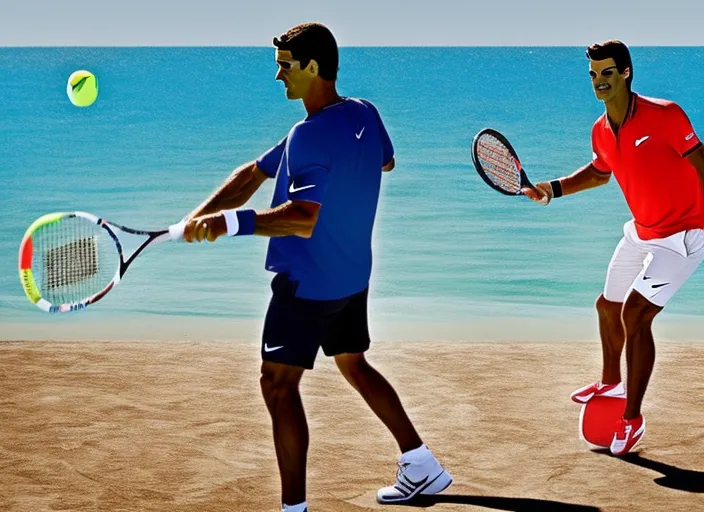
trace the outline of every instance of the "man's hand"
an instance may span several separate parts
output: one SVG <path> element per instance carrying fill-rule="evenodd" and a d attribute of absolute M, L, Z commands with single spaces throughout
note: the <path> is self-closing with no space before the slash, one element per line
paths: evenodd
<path fill-rule="evenodd" d="M 553 197 L 552 188 L 549 182 L 540 182 L 535 185 L 536 189 L 526 188 L 521 189 L 521 193 L 533 200 L 543 205 L 547 205 Z"/>
<path fill-rule="evenodd" d="M 221 212 L 214 214 L 205 215 L 186 220 L 186 223 L 183 236 L 184 240 L 190 243 L 195 241 L 200 242 L 206 240 L 213 243 L 217 238 L 227 233 L 227 225 L 224 217 Z"/>

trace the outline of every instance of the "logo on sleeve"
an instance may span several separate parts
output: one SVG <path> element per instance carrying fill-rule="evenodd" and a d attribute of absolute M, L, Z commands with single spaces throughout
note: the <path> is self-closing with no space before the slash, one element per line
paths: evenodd
<path fill-rule="evenodd" d="M 695 134 L 696 133 L 692 132 L 685 137 L 685 141 L 688 141 L 692 139 L 695 135 Z"/>
<path fill-rule="evenodd" d="M 316 185 L 314 184 L 303 186 L 296 188 L 292 182 L 289 189 L 289 193 L 291 194 L 304 190 L 315 187 Z"/>

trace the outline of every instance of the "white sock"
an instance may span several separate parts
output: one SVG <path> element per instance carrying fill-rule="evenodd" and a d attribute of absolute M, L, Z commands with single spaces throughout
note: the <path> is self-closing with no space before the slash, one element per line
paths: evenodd
<path fill-rule="evenodd" d="M 282 512 L 305 512 L 307 508 L 307 502 L 303 502 L 295 505 L 291 505 L 283 504 Z"/>
<path fill-rule="evenodd" d="M 619 382 L 615 384 L 605 384 L 600 380 L 597 387 L 599 389 L 601 389 L 607 386 L 613 385 L 617 385 L 621 383 Z"/>
<path fill-rule="evenodd" d="M 423 443 L 421 446 L 415 449 L 406 452 L 402 454 L 402 459 L 407 461 L 408 460 L 414 460 L 425 459 L 430 453 L 428 447 Z"/>

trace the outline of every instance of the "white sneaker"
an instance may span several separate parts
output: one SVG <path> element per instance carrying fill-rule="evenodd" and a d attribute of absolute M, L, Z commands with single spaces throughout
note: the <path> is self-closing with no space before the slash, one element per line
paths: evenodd
<path fill-rule="evenodd" d="M 301 505 L 297 506 L 292 506 L 286 505 L 284 504 L 282 509 L 281 512 L 300 512 L 308 512 L 308 509 L 306 504 L 302 510 L 300 509 Z"/>
<path fill-rule="evenodd" d="M 453 481 L 451 476 L 439 463 L 427 447 L 423 444 L 424 449 L 420 455 L 408 456 L 404 454 L 399 458 L 396 483 L 392 486 L 381 488 L 377 493 L 377 502 L 382 503 L 395 503 L 407 501 L 420 494 L 425 495 L 431 495 L 439 493 L 448 487 Z"/>

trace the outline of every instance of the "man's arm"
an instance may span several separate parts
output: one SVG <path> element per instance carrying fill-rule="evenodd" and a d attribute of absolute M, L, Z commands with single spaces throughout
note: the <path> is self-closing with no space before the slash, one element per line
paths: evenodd
<path fill-rule="evenodd" d="M 259 160 L 265 163 L 260 171 L 271 169 L 272 163 L 281 161 L 285 141 L 287 145 L 286 168 L 278 171 L 287 173 L 289 185 L 284 202 L 272 208 L 259 212 L 252 210 L 235 209 L 229 205 L 221 211 L 192 218 L 185 227 L 184 238 L 188 241 L 213 241 L 224 235 L 234 236 L 255 234 L 268 237 L 295 236 L 310 238 L 318 219 L 318 215 L 330 178 L 330 145 L 326 144 L 324 127 L 311 123 L 298 124 L 291 132 L 288 137 Z M 260 181 L 253 179 L 258 188 Z"/>
<path fill-rule="evenodd" d="M 395 168 L 394 149 L 390 138 L 380 114 L 375 106 L 370 102 L 366 100 L 361 100 L 365 105 L 372 110 L 377 121 L 379 128 L 383 154 L 382 157 L 382 172 L 390 172 Z"/>
<path fill-rule="evenodd" d="M 393 156 L 390 161 L 382 167 L 382 171 L 384 172 L 388 172 L 392 171 L 395 167 L 395 159 Z"/>
<path fill-rule="evenodd" d="M 321 204 L 309 201 L 289 201 L 283 204 L 257 213 L 252 210 L 226 211 L 191 218 L 185 225 L 184 238 L 187 242 L 208 240 L 212 242 L 221 236 L 228 234 L 228 222 L 236 227 L 235 232 L 244 229 L 246 233 L 270 237 L 295 236 L 310 238 L 317 221 Z"/>
<path fill-rule="evenodd" d="M 187 220 L 201 216 L 216 213 L 222 210 L 237 208 L 245 204 L 268 177 L 259 169 L 254 161 L 252 161 L 241 166 L 234 170 L 221 186 L 207 199 L 187 216 Z"/>
<path fill-rule="evenodd" d="M 294 235 L 305 238 L 310 238 L 317 221 L 321 205 L 317 203 L 309 201 L 289 201 L 276 207 L 261 212 L 256 215 L 254 235 L 273 237 L 278 237 Z"/>
<path fill-rule="evenodd" d="M 546 195 L 549 203 L 557 191 L 559 196 L 572 194 L 600 186 L 604 185 L 609 182 L 611 176 L 611 172 L 604 172 L 600 171 L 590 162 L 577 170 L 569 176 L 560 178 L 551 182 L 541 182 L 536 184 L 536 187 L 540 193 L 540 195 L 531 189 L 523 189 L 524 194 L 535 201 L 540 202 Z M 562 190 L 561 192 L 552 189 L 555 187 Z"/>
<path fill-rule="evenodd" d="M 698 148 L 689 153 L 686 157 L 689 162 L 694 166 L 698 173 L 701 182 L 704 187 L 704 145 L 700 145 Z"/>

